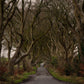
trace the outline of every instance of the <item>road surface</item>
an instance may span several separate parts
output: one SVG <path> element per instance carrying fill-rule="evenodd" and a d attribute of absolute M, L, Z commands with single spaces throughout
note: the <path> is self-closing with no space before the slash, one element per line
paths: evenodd
<path fill-rule="evenodd" d="M 37 70 L 37 73 L 34 75 L 30 76 L 30 80 L 29 80 L 25 82 L 20 84 L 71 84 L 69 83 L 68 83 L 57 80 L 51 76 L 45 68 L 41 66 L 41 68 L 40 66 Z"/>

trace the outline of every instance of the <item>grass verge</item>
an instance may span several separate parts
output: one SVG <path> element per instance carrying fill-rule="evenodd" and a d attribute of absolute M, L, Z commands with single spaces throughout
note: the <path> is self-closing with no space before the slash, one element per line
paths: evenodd
<path fill-rule="evenodd" d="M 35 71 L 31 71 L 33 72 L 25 72 L 21 75 L 16 76 L 19 78 L 14 80 L 14 84 L 17 84 L 22 82 L 26 79 L 28 79 L 29 75 L 35 74 Z"/>
<path fill-rule="evenodd" d="M 23 82 L 23 81 L 28 79 L 30 75 L 32 75 L 36 73 L 36 67 L 33 67 L 33 71 L 29 72 L 24 72 L 21 74 L 17 74 L 16 76 L 12 76 L 7 78 L 8 83 L 5 84 L 18 84 L 22 82 Z"/>
<path fill-rule="evenodd" d="M 84 77 L 69 76 L 61 75 L 60 74 L 60 73 L 55 71 L 52 69 L 48 69 L 49 73 L 55 78 L 61 81 L 73 83 L 71 84 L 84 84 Z"/>

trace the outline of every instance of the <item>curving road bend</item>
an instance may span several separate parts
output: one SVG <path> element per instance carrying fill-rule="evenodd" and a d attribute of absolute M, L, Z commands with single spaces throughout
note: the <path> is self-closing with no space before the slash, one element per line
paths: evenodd
<path fill-rule="evenodd" d="M 40 66 L 42 67 L 40 67 L 37 69 L 37 73 L 34 75 L 30 76 L 31 79 L 23 83 L 20 84 L 71 84 L 69 83 L 60 81 L 53 78 L 44 67 Z"/>

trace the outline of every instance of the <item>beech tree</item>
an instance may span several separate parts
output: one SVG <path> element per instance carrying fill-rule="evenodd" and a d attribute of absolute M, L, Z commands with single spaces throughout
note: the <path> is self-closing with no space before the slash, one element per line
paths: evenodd
<path fill-rule="evenodd" d="M 14 66 L 17 65 L 18 65 L 18 69 L 20 64 L 24 64 L 23 65 L 24 70 L 31 71 L 32 69 L 32 63 L 34 64 L 39 63 L 45 61 L 49 64 L 53 64 L 51 65 L 55 66 L 55 61 L 59 66 L 59 67 L 64 69 L 66 75 L 70 75 L 72 69 L 74 65 L 74 59 L 79 61 L 78 62 L 77 65 L 80 66 L 80 63 L 83 63 L 84 53 L 84 43 L 83 45 L 84 39 L 84 28 L 83 30 L 84 22 L 84 15 L 83 17 L 84 9 L 84 1 L 82 0 L 78 1 L 72 0 L 36 0 L 35 4 L 34 2 L 33 4 L 32 0 L 11 0 L 9 1 L 5 0 L 1 0 L 0 3 L 0 56 L 1 58 L 2 41 L 5 40 L 7 44 L 8 54 L 8 68 L 10 75 L 13 75 L 14 73 Z M 15 52 L 13 56 L 11 58 L 11 51 L 13 47 L 15 48 Z M 74 51 L 77 50 L 76 52 L 76 56 L 74 55 Z M 18 3 L 21 3 L 20 7 L 19 5 L 18 7 Z M 54 59 L 54 64 L 53 62 Z"/>
<path fill-rule="evenodd" d="M 15 13 L 16 9 L 16 8 L 18 1 L 14 0 L 14 1 L 11 0 L 7 5 L 6 0 L 0 0 L 0 58 L 1 56 L 2 43 L 4 31 L 8 25 L 8 24 L 13 17 Z M 12 3 L 12 6 L 9 5 Z M 5 6 L 6 6 L 6 7 L 5 8 Z"/>

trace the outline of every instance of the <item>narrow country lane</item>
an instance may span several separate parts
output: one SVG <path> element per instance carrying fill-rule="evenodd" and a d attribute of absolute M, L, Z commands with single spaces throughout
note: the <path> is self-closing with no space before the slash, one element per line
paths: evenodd
<path fill-rule="evenodd" d="M 37 73 L 34 75 L 30 76 L 31 79 L 23 83 L 20 84 L 71 84 L 69 83 L 63 82 L 55 79 L 51 76 L 45 68 L 41 66 L 41 68 L 40 66 L 37 70 Z"/>

